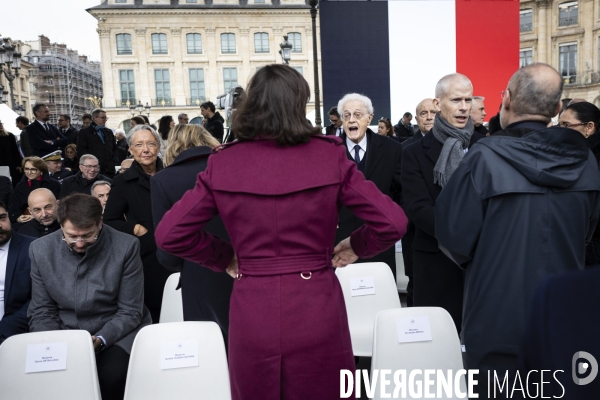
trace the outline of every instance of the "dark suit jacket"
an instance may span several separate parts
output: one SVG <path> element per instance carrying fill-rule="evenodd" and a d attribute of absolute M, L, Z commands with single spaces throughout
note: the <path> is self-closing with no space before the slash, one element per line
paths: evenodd
<path fill-rule="evenodd" d="M 395 140 L 376 134 L 369 129 L 367 132 L 367 141 L 366 164 L 364 174 L 366 179 L 372 181 L 382 193 L 392 198 L 396 203 L 400 205 L 402 196 L 402 190 L 400 180 L 401 161 L 402 145 Z M 336 244 L 350 235 L 355 230 L 364 225 L 364 221 L 356 216 L 346 207 L 342 207 L 339 214 L 339 226 L 336 233 Z M 360 259 L 356 262 L 384 262 L 390 266 L 395 276 L 395 248 L 393 246 L 376 256 L 370 259 Z M 341 137 L 344 146 L 346 147 L 346 136 L 344 133 Z M 346 148 L 346 152 L 349 160 L 354 161 L 353 158 Z"/>
<path fill-rule="evenodd" d="M 433 183 L 433 170 L 441 152 L 443 146 L 434 136 L 431 131 L 419 141 L 408 146 L 404 149 L 402 157 L 402 180 L 404 208 L 407 215 L 416 227 L 415 237 L 413 245 L 414 249 L 429 252 L 439 252 L 438 242 L 435 237 L 434 208 L 436 200 L 442 190 L 441 186 Z M 485 136 L 474 132 L 471 138 L 469 147 Z"/>
<path fill-rule="evenodd" d="M 330 135 L 335 136 L 335 132 L 337 128 L 334 124 L 330 124 L 330 125 L 326 127 L 326 135 Z M 339 128 L 343 129 L 342 130 L 342 134 L 344 133 L 343 128 L 343 126 Z"/>
<path fill-rule="evenodd" d="M 68 144 L 68 140 L 55 126 L 48 123 L 48 131 L 45 130 L 40 123 L 36 120 L 26 127 L 27 136 L 31 149 L 32 156 L 42 157 L 57 150 L 62 150 Z M 45 140 L 50 140 L 53 144 L 46 143 Z"/>
<path fill-rule="evenodd" d="M 79 132 L 80 131 L 72 126 L 69 126 L 65 134 L 60 129 L 58 130 L 67 138 L 68 142 L 68 144 L 76 144 L 77 140 L 77 136 Z"/>
<path fill-rule="evenodd" d="M 4 202 L 5 206 L 8 210 L 12 196 L 13 192 L 13 186 L 11 181 L 9 177 L 4 176 L 0 176 L 0 201 Z"/>
<path fill-rule="evenodd" d="M 158 249 L 157 253 L 158 259 L 167 269 L 181 271 L 180 284 L 182 292 L 184 319 L 188 321 L 214 321 L 219 325 L 226 340 L 228 336 L 230 298 L 234 281 L 229 275 L 216 272 Z M 206 169 L 208 157 L 213 149 L 205 146 L 201 146 L 186 150 L 179 154 L 174 162 L 151 178 L 151 192 L 153 221 L 156 228 L 166 212 L 170 210 L 174 204 L 182 198 L 186 191 L 194 188 L 198 174 Z M 205 231 L 229 242 L 230 240 L 221 218 L 217 215 L 204 227 Z"/>
<path fill-rule="evenodd" d="M 80 157 L 86 154 L 91 154 L 98 158 L 100 170 L 101 174 L 111 177 L 115 174 L 115 165 L 120 164 L 118 150 L 115 138 L 113 133 L 110 129 L 106 128 L 102 130 L 105 140 L 103 142 L 92 124 L 88 127 L 81 129 L 77 136 L 77 155 Z"/>
<path fill-rule="evenodd" d="M 9 246 L 5 277 L 4 310 L 4 314 L 0 322 L 0 334 L 6 337 L 22 333 L 28 332 L 28 324 L 27 311 L 31 298 L 31 285 L 30 269 L 29 246 L 35 239 L 18 233 L 13 230 L 11 241 Z"/>

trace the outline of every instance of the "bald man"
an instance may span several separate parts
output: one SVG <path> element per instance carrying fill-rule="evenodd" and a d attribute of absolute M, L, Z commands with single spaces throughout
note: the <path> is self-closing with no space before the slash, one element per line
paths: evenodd
<path fill-rule="evenodd" d="M 462 330 L 463 360 L 466 369 L 480 369 L 480 377 L 487 377 L 487 371 L 496 371 L 500 377 L 509 372 L 508 387 L 512 387 L 519 349 L 534 291 L 546 275 L 584 269 L 585 243 L 591 239 L 600 213 L 600 176 L 597 163 L 584 136 L 575 130 L 561 127 L 545 127 L 560 110 L 563 81 L 559 73 L 547 64 L 534 63 L 517 70 L 507 83 L 500 115 L 502 130 L 482 141 L 469 152 L 440 195 L 435 207 L 435 234 L 445 254 L 466 270 L 463 326 Z M 541 352 L 550 351 L 553 347 L 544 342 Z M 570 360 L 563 370 L 571 371 Z"/>
<path fill-rule="evenodd" d="M 469 148 L 478 140 L 484 137 L 474 131 L 470 116 L 473 88 L 469 79 L 463 74 L 452 74 L 444 77 L 437 83 L 432 103 L 436 113 L 431 130 L 421 140 L 403 149 L 401 180 L 403 191 L 403 207 L 409 219 L 415 226 L 413 273 L 413 305 L 442 307 L 450 313 L 459 332 L 462 316 L 463 278 L 462 271 L 440 250 L 435 234 L 434 208 L 438 196 Z M 469 218 L 468 211 L 463 217 Z"/>
<path fill-rule="evenodd" d="M 56 211 L 58 202 L 54 195 L 50 190 L 43 188 L 39 188 L 31 192 L 28 198 L 28 207 L 33 219 L 20 227 L 17 231 L 22 234 L 28 236 L 38 238 L 45 236 L 61 228 L 56 219 Z"/>

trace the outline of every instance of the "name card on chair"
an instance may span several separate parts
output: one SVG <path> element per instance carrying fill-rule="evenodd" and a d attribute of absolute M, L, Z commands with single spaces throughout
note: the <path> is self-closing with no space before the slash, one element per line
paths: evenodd
<path fill-rule="evenodd" d="M 402 253 L 402 243 L 400 239 L 399 241 L 395 243 L 395 252 L 398 253 Z"/>
<path fill-rule="evenodd" d="M 374 279 L 371 275 L 367 277 L 363 277 L 355 278 L 350 279 L 351 291 L 351 297 L 360 296 L 371 295 L 375 295 Z"/>
<path fill-rule="evenodd" d="M 57 342 L 51 343 L 32 344 L 27 346 L 25 373 L 32 373 L 62 370 L 66 370 L 67 352 L 67 342 Z"/>
<path fill-rule="evenodd" d="M 397 325 L 399 341 L 400 343 L 404 343 L 426 341 L 431 341 L 432 339 L 429 317 L 427 316 L 416 316 L 412 317 L 407 317 L 397 318 Z"/>
<path fill-rule="evenodd" d="M 194 340 L 190 340 L 188 341 L 162 342 L 161 347 L 161 370 L 170 369 L 192 367 L 196 367 L 199 365 L 198 342 Z"/>

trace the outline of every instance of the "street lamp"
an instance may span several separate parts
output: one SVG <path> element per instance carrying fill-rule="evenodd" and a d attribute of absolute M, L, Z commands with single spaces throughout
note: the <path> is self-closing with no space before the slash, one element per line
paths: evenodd
<path fill-rule="evenodd" d="M 281 56 L 284 64 L 288 65 L 291 58 L 291 51 L 293 47 L 293 45 L 292 44 L 288 42 L 288 37 L 289 36 L 285 35 L 283 36 L 284 40 L 285 41 L 280 44 L 280 49 L 279 53 Z"/>
<path fill-rule="evenodd" d="M 13 110 L 16 110 L 16 104 L 14 96 L 14 87 L 13 82 L 15 78 L 19 76 L 19 70 L 21 66 L 21 53 L 15 51 L 17 46 L 10 44 L 8 37 L 0 39 L 0 72 L 3 73 L 9 84 L 11 101 Z M 14 71 L 14 75 L 11 71 L 11 67 Z M 3 69 L 5 65 L 7 69 Z"/>
<path fill-rule="evenodd" d="M 136 105 L 131 105 L 130 108 L 131 115 L 134 116 L 136 112 L 136 110 L 140 116 L 145 111 L 148 117 L 150 115 L 150 111 L 151 107 L 147 102 L 145 106 L 140 102 L 142 101 L 138 100 L 138 104 Z"/>
<path fill-rule="evenodd" d="M 315 108 L 315 125 L 320 129 L 322 129 L 321 123 L 320 102 L 319 75 L 318 63 L 316 22 L 317 8 L 319 0 L 309 0 L 309 4 L 311 8 L 310 11 L 312 22 L 313 53 L 314 74 Z"/>

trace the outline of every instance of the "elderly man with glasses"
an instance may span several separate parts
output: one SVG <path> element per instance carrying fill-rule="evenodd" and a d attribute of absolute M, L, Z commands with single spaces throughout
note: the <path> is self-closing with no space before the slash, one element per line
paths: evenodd
<path fill-rule="evenodd" d="M 100 168 L 100 173 L 111 178 L 115 175 L 115 166 L 120 164 L 119 153 L 116 140 L 112 130 L 105 126 L 108 119 L 105 111 L 101 109 L 96 109 L 92 111 L 92 122 L 90 126 L 82 129 L 77 136 L 77 154 L 90 154 L 95 156 L 98 160 Z"/>
<path fill-rule="evenodd" d="M 59 198 L 63 198 L 73 193 L 80 193 L 89 194 L 95 182 L 100 180 L 112 183 L 111 179 L 106 176 L 99 173 L 99 161 L 95 156 L 88 154 L 84 154 L 79 161 L 79 171 L 74 175 L 64 179 L 62 182 Z"/>
<path fill-rule="evenodd" d="M 355 93 L 344 95 L 336 107 L 343 122 L 343 132 L 340 137 L 347 150 L 347 157 L 356 163 L 358 169 L 364 174 L 366 179 L 372 181 L 382 193 L 393 199 L 396 203 L 400 204 L 401 192 L 400 176 L 402 147 L 400 143 L 377 134 L 367 127 L 373 118 L 373 108 L 371 100 L 365 96 Z M 364 224 L 364 221 L 357 217 L 345 206 L 340 211 L 338 229 L 336 233 L 336 243 L 338 243 Z M 396 278 L 395 248 L 393 246 L 373 258 L 365 259 L 358 259 L 357 262 L 385 262 L 391 269 Z"/>
<path fill-rule="evenodd" d="M 32 298 L 28 308 L 29 328 L 33 332 L 69 329 L 88 330 L 95 351 L 99 385 L 103 399 L 123 399 L 129 358 L 135 336 L 142 327 L 151 323 L 149 311 L 143 304 L 144 290 L 144 279 L 140 254 L 140 242 L 135 238 L 102 224 L 102 207 L 100 201 L 92 196 L 77 193 L 61 200 L 57 212 L 57 219 L 62 229 L 35 241 L 30 245 L 29 254 L 31 262 Z"/>

